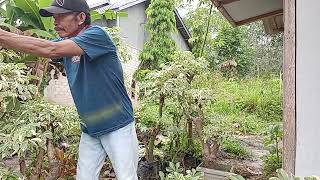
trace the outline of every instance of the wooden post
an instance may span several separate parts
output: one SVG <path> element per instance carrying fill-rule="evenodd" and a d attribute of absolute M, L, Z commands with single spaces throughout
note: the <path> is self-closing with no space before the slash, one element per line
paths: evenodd
<path fill-rule="evenodd" d="M 284 63 L 283 67 L 284 77 L 284 112 L 283 116 L 284 122 L 284 135 L 283 164 L 283 168 L 289 173 L 295 174 L 296 145 L 296 0 L 284 0 L 284 18 L 285 22 L 284 35 L 285 36 L 284 43 Z"/>

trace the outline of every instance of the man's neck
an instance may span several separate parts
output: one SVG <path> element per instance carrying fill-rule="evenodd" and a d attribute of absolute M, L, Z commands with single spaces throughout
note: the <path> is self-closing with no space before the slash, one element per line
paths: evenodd
<path fill-rule="evenodd" d="M 79 27 L 77 31 L 74 31 L 76 32 L 72 34 L 74 35 L 70 35 L 72 36 L 65 38 L 68 39 L 74 37 L 80 34 L 86 30 L 89 26 L 90 25 L 87 25 Z"/>

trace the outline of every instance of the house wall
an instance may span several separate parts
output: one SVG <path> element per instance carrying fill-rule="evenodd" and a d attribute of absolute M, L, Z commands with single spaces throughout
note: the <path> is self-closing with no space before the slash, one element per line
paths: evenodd
<path fill-rule="evenodd" d="M 145 8 L 145 3 L 141 3 L 124 10 L 127 14 L 128 12 L 128 17 L 121 17 L 119 18 L 119 22 L 118 24 L 121 30 L 122 37 L 123 37 L 125 42 L 127 42 L 129 46 L 133 47 L 139 50 L 142 50 L 144 42 L 145 42 L 146 38 L 145 39 L 146 36 L 144 28 L 146 21 L 147 18 L 145 13 L 146 7 Z"/>
<path fill-rule="evenodd" d="M 187 44 L 183 37 L 182 36 L 178 31 L 177 33 L 173 34 L 172 37 L 175 41 L 177 45 L 177 47 L 181 50 L 186 51 L 190 51 L 190 49 Z"/>
<path fill-rule="evenodd" d="M 60 74 L 58 77 L 58 79 L 54 79 L 54 77 L 55 76 L 51 75 L 51 81 L 50 79 L 49 84 L 44 90 L 44 97 L 46 97 L 50 102 L 55 103 L 60 105 L 69 106 L 73 106 L 74 104 L 74 102 L 71 93 L 68 83 L 67 77 Z M 53 71 L 49 74 L 53 74 L 55 72 Z"/>
<path fill-rule="evenodd" d="M 319 61 L 320 53 L 320 38 L 319 34 L 320 28 L 320 24 L 318 20 L 320 13 L 319 9 L 320 5 L 320 1 L 308 0 L 296 0 L 296 43 L 296 104 L 297 122 L 296 131 L 297 135 L 296 162 L 296 174 L 301 176 L 312 175 L 320 175 L 320 145 L 319 143 L 320 133 L 320 59 Z"/>

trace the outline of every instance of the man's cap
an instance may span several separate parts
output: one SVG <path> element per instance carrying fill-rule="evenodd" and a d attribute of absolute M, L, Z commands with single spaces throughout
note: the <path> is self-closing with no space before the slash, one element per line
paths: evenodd
<path fill-rule="evenodd" d="M 58 14 L 72 12 L 82 12 L 89 13 L 90 11 L 90 9 L 86 1 L 84 0 L 54 0 L 51 6 L 46 8 L 40 9 L 39 11 L 40 15 L 44 17 L 49 17 L 54 15 L 52 14 Z"/>

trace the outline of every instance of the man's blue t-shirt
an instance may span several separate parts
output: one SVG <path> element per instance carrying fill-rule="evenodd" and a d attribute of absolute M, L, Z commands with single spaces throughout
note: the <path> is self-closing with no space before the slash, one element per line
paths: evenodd
<path fill-rule="evenodd" d="M 69 39 L 75 42 L 78 46 L 82 48 L 85 54 L 80 57 L 64 57 L 64 64 L 66 71 L 69 84 L 73 98 L 82 122 L 81 125 L 82 131 L 92 136 L 99 136 L 116 130 L 125 126 L 134 120 L 132 104 L 129 98 L 124 85 L 123 70 L 118 56 L 116 47 L 106 31 L 102 28 L 98 26 L 91 26 L 82 33 L 77 36 Z"/>

